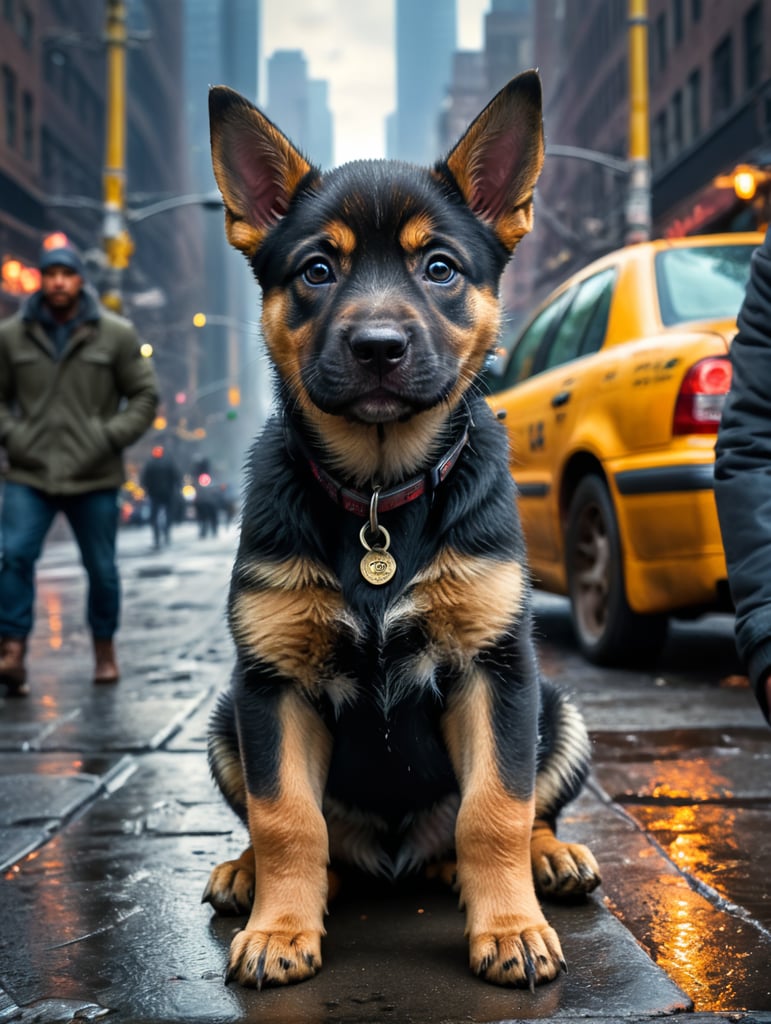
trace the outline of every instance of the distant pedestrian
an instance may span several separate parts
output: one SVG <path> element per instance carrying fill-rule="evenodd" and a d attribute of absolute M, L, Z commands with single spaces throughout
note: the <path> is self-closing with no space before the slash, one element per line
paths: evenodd
<path fill-rule="evenodd" d="M 732 385 L 724 408 L 716 445 L 715 494 L 727 563 L 729 583 L 736 610 L 736 638 L 738 651 L 746 666 L 750 681 L 765 717 L 771 723 L 771 245 L 771 226 L 763 243 L 753 256 L 749 280 L 743 304 L 738 317 L 738 333 L 732 342 L 730 357 L 733 369 Z"/>
<path fill-rule="evenodd" d="M 152 422 L 159 398 L 153 364 L 141 355 L 136 329 L 126 320 L 101 307 L 93 293 L 84 285 L 84 269 L 79 252 L 68 244 L 43 252 L 40 259 L 41 287 L 14 316 L 0 323 L 0 444 L 4 444 L 9 462 L 0 521 L 2 533 L 2 566 L 0 570 L 0 678 L 11 695 L 27 694 L 25 657 L 27 640 L 33 625 L 35 565 L 56 513 L 63 512 L 73 530 L 88 577 L 87 619 L 94 642 L 94 682 L 117 682 L 119 674 L 112 640 L 119 622 L 120 583 L 115 554 L 119 490 L 125 479 L 122 451 L 143 434 Z"/>
<path fill-rule="evenodd" d="M 218 531 L 219 513 L 222 503 L 221 493 L 214 482 L 208 459 L 200 459 L 197 464 L 195 470 L 195 507 L 200 539 L 206 538 L 210 534 L 215 537 Z"/>
<path fill-rule="evenodd" d="M 182 483 L 182 476 L 176 463 L 169 451 L 161 445 L 155 445 L 152 450 L 150 458 L 145 465 L 142 472 L 140 482 L 148 497 L 150 504 L 150 521 L 153 533 L 154 548 L 159 549 L 162 544 L 168 545 L 170 541 L 171 525 L 176 518 Z"/>
<path fill-rule="evenodd" d="M 220 485 L 221 501 L 225 521 L 225 525 L 229 527 L 238 514 L 238 492 L 236 487 L 230 482 Z"/>

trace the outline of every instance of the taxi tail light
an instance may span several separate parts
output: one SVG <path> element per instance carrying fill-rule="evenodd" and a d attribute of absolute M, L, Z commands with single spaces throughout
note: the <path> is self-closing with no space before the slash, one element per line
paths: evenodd
<path fill-rule="evenodd" d="M 673 428 L 673 435 L 701 433 L 717 433 L 725 399 L 730 389 L 732 377 L 732 367 L 728 358 L 721 356 L 702 359 L 689 369 L 682 383 L 677 399 L 674 413 Z"/>

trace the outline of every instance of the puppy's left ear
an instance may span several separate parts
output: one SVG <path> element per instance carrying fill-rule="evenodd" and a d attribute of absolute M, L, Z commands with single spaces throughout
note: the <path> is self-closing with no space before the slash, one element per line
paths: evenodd
<path fill-rule="evenodd" d="M 544 155 L 541 90 L 540 80 L 536 71 L 527 71 L 511 80 L 491 101 L 473 122 L 444 162 L 437 165 L 436 170 L 441 174 L 448 170 L 468 205 L 477 216 L 490 225 L 505 248 L 511 252 L 523 236 L 531 230 L 533 221 L 533 191 L 542 167 Z"/>
<path fill-rule="evenodd" d="M 212 168 L 226 208 L 226 233 L 230 243 L 250 258 L 254 256 L 271 227 L 285 214 L 292 198 L 306 178 L 316 171 L 280 130 L 248 100 L 229 87 L 217 86 L 209 90 L 209 104 Z"/>

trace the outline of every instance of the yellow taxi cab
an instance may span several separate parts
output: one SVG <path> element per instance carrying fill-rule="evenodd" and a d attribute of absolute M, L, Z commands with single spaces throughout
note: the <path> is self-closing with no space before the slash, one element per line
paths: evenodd
<path fill-rule="evenodd" d="M 714 444 L 724 399 L 730 387 L 731 369 L 728 354 L 748 276 L 751 256 L 764 237 L 755 232 L 655 240 L 620 249 L 587 266 L 556 289 L 535 312 L 518 335 L 497 376 L 493 365 L 487 378 L 490 406 L 507 424 L 511 445 L 511 470 L 519 490 L 519 508 L 535 587 L 569 597 L 577 641 L 584 656 L 600 665 L 653 659 L 663 645 L 670 615 L 690 616 L 714 609 L 730 610 L 726 568 L 713 493 Z"/>

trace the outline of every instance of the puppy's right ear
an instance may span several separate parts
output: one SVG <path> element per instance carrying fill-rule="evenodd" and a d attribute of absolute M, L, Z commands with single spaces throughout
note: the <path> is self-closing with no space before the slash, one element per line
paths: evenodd
<path fill-rule="evenodd" d="M 533 221 L 533 193 L 544 159 L 541 86 L 537 71 L 526 71 L 517 76 L 495 96 L 473 122 L 447 158 L 446 163 L 437 165 L 437 172 L 444 175 L 448 171 L 473 212 L 492 227 L 500 241 L 510 253 L 522 237 L 531 230 Z"/>
<path fill-rule="evenodd" d="M 285 213 L 293 196 L 307 175 L 317 172 L 275 125 L 244 97 L 228 87 L 216 86 L 209 90 L 210 133 L 213 171 L 226 208 L 226 233 L 229 243 L 251 259 L 260 247 L 268 231 Z"/>

